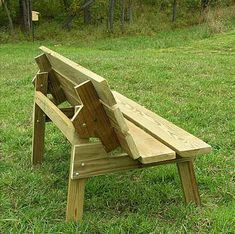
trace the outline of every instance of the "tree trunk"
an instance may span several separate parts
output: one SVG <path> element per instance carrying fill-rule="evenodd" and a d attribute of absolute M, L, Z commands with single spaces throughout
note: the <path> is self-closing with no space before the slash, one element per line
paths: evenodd
<path fill-rule="evenodd" d="M 19 0 L 19 3 L 20 17 L 22 29 L 28 33 L 29 33 L 32 27 L 32 1 L 30 0 Z"/>
<path fill-rule="evenodd" d="M 133 19 L 133 15 L 132 11 L 133 13 L 132 7 L 133 9 L 132 4 L 132 0 L 128 0 L 128 4 L 127 15 L 127 21 L 128 19 L 129 23 L 132 23 Z"/>
<path fill-rule="evenodd" d="M 68 16 L 63 23 L 62 28 L 68 29 L 68 31 L 71 27 L 72 22 L 75 17 L 78 16 L 79 16 L 80 12 L 84 11 L 86 7 L 87 8 L 90 8 L 91 6 L 94 2 L 94 0 L 85 0 L 84 5 L 79 8 L 74 14 Z"/>
<path fill-rule="evenodd" d="M 86 24 L 90 24 L 91 22 L 91 13 L 90 6 L 92 5 L 88 4 L 89 2 L 89 0 L 84 0 L 84 7 L 85 5 L 84 10 L 84 23 Z"/>
<path fill-rule="evenodd" d="M 13 33 L 13 28 L 14 30 L 12 18 L 11 17 L 10 12 L 7 5 L 7 2 L 3 0 L 0 0 L 2 4 L 7 15 L 8 20 L 9 24 L 9 28 L 11 33 Z"/>
<path fill-rule="evenodd" d="M 111 32 L 113 32 L 113 28 L 114 12 L 115 0 L 109 0 L 109 5 L 108 20 L 108 30 Z"/>
<path fill-rule="evenodd" d="M 176 17 L 177 5 L 177 0 L 174 0 L 173 3 L 173 9 L 172 22 L 175 22 L 176 21 Z"/>
<path fill-rule="evenodd" d="M 124 32 L 124 28 L 125 16 L 125 0 L 120 0 L 121 6 L 121 26 L 122 34 Z"/>

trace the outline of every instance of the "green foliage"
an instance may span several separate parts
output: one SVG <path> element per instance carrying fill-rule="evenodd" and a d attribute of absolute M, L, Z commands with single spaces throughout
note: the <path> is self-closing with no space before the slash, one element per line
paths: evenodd
<path fill-rule="evenodd" d="M 33 10 L 40 11 L 40 20 L 44 22 L 49 20 L 53 20 L 60 23 L 68 15 L 72 15 L 78 12 L 78 11 L 85 1 L 81 0 L 71 0 L 67 1 L 68 6 L 67 10 L 64 5 L 64 1 L 52 0 L 33 0 Z M 142 11 L 146 6 L 150 13 L 161 14 L 165 12 L 171 13 L 172 9 L 171 9 L 173 1 L 171 0 L 146 0 L 144 1 L 140 0 L 136 1 L 132 0 L 133 4 L 133 9 L 134 15 L 138 15 L 142 13 Z M 104 19 L 102 23 L 106 23 L 109 0 L 98 0 L 100 1 L 95 1 L 91 8 L 93 23 L 96 24 L 102 21 L 99 19 Z M 201 0 L 178 0 L 178 8 L 185 14 L 193 12 L 200 12 L 200 4 Z M 19 18 L 18 14 L 19 10 L 19 6 L 18 1 L 8 0 L 9 6 L 10 11 L 15 24 L 17 25 L 19 22 Z M 218 7 L 229 6 L 234 4 L 234 0 L 211 0 L 210 6 L 214 7 Z M 7 18 L 5 13 L 1 7 L 0 9 L 0 27 L 7 26 Z M 120 2 L 116 0 L 115 9 L 115 17 L 118 21 L 120 17 Z M 82 24 L 81 15 L 80 13 L 80 20 L 76 21 L 81 25 Z"/>
<path fill-rule="evenodd" d="M 0 222 L 0 233 L 142 233 L 233 233 L 235 224 L 234 212 L 235 204 L 234 170 L 235 166 L 234 154 L 235 136 L 234 94 L 235 32 L 233 20 L 231 31 L 211 37 L 206 25 L 182 29 L 163 31 L 152 37 L 144 36 L 89 40 L 79 39 L 71 44 L 69 40 L 63 44 L 44 41 L 43 44 L 103 76 L 108 80 L 112 88 L 128 96 L 209 143 L 213 148 L 212 154 L 196 158 L 196 172 L 203 204 L 202 208 L 197 208 L 192 205 L 186 206 L 183 201 L 179 177 L 175 166 L 164 166 L 97 177 L 88 180 L 86 188 L 85 214 L 83 223 L 64 223 L 70 147 L 57 129 L 49 123 L 47 130 L 45 161 L 42 167 L 32 171 L 30 162 L 31 152 L 33 89 L 31 81 L 38 69 L 32 59 L 39 54 L 38 47 L 43 42 L 10 44 L 0 44 L 0 91 L 1 95 L 0 104 Z"/>

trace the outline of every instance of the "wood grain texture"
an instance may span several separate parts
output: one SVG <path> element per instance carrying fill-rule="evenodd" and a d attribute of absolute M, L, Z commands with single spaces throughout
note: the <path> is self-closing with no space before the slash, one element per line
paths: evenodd
<path fill-rule="evenodd" d="M 103 175 L 111 173 L 125 170 L 149 167 L 166 164 L 187 161 L 192 159 L 186 158 L 178 158 L 162 161 L 158 161 L 153 163 L 143 164 L 138 160 L 135 160 L 126 154 L 112 155 L 110 153 L 106 153 L 102 144 L 99 142 L 97 143 L 91 143 L 76 145 L 73 154 L 71 162 L 71 175 L 73 179 L 88 178 L 94 176 Z"/>
<path fill-rule="evenodd" d="M 83 105 L 79 111 L 75 115 L 72 121 L 78 133 L 81 138 L 85 138 L 94 136 L 99 138 L 103 144 L 107 153 L 117 148 L 120 144 L 118 140 L 115 132 L 113 128 L 99 99 L 99 97 L 91 81 L 89 80 L 75 87 L 75 89 Z M 84 131 L 85 128 L 88 131 Z"/>
<path fill-rule="evenodd" d="M 67 198 L 67 204 L 66 217 L 66 221 L 81 221 L 83 216 L 84 199 L 85 191 L 85 183 L 86 179 L 78 179 L 74 180 L 69 177 L 68 193 Z"/>
<path fill-rule="evenodd" d="M 111 106 L 115 104 L 116 104 L 116 102 L 106 80 L 100 76 L 83 67 L 76 63 L 53 51 L 43 46 L 39 48 L 46 54 L 46 55 L 51 65 L 53 70 L 54 70 L 60 74 L 70 79 L 76 83 L 78 85 L 85 81 L 90 80 L 93 84 L 101 100 L 107 104 Z"/>
<path fill-rule="evenodd" d="M 128 125 L 130 131 L 129 131 L 137 147 L 140 156 L 138 159 L 141 163 L 145 164 L 157 162 L 164 161 L 176 158 L 176 156 L 175 152 L 144 131 L 129 121 L 127 121 Z"/>
<path fill-rule="evenodd" d="M 59 82 L 62 89 L 63 90 L 68 102 L 72 105 L 75 106 L 79 104 L 81 104 L 81 102 L 74 88 L 77 86 L 77 83 L 74 82 L 70 79 L 53 70 L 53 73 Z"/>
<path fill-rule="evenodd" d="M 65 108 L 59 108 L 63 113 L 64 114 L 70 119 L 74 116 L 75 110 L 75 108 L 73 107 L 67 107 Z M 46 118 L 46 122 L 51 122 L 51 121 L 47 115 Z"/>
<path fill-rule="evenodd" d="M 122 112 L 127 119 L 134 123 L 141 128 L 160 141 L 164 144 L 176 151 L 179 156 L 183 157 L 189 157 L 207 153 L 211 152 L 211 147 L 207 144 L 201 140 L 170 122 L 150 111 L 135 102 L 116 92 L 113 92 L 114 95 Z"/>
<path fill-rule="evenodd" d="M 179 173 L 181 179 L 182 187 L 183 190 L 186 203 L 188 203 L 192 202 L 198 205 L 201 205 L 201 202 L 197 184 L 193 166 L 193 162 L 191 159 L 190 161 L 184 162 L 178 162 L 177 165 Z"/>
<path fill-rule="evenodd" d="M 41 54 L 35 58 L 35 60 L 41 72 L 48 72 L 49 76 L 48 88 L 48 92 L 51 93 L 54 99 L 56 104 L 58 105 L 62 103 L 66 100 L 66 97 L 61 87 L 60 86 L 60 82 L 59 84 L 58 80 L 51 67 L 51 65 L 45 54 Z"/>
<path fill-rule="evenodd" d="M 46 117 L 44 113 L 36 103 L 37 102 L 34 102 L 33 115 L 33 132 L 32 153 L 32 163 L 33 165 L 40 164 L 42 163 L 44 150 L 44 146 L 45 128 L 45 121 Z M 47 94 L 48 82 L 48 75 L 47 71 L 42 73 L 38 73 L 35 80 L 35 91 L 39 91 L 45 95 Z"/>
<path fill-rule="evenodd" d="M 82 139 L 79 138 L 78 134 L 75 129 L 70 119 L 53 103 L 44 95 L 40 92 L 36 91 L 35 94 L 35 102 L 52 121 L 61 131 L 64 135 L 70 142 L 72 144 L 78 144 L 82 142 L 83 142 Z"/>
<path fill-rule="evenodd" d="M 118 106 L 119 105 L 115 105 L 111 107 L 102 102 L 103 106 L 108 117 L 111 123 L 111 124 L 114 128 L 121 146 L 129 156 L 135 159 L 139 158 L 140 156 L 139 152 L 133 139 L 133 138 L 130 133 L 125 119 L 121 111 Z"/>

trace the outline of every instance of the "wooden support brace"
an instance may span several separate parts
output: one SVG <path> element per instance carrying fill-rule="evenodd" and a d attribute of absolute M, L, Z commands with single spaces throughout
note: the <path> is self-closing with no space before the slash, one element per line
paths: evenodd
<path fill-rule="evenodd" d="M 58 105 L 62 103 L 67 100 L 65 96 L 64 92 L 60 86 L 60 84 L 55 75 L 53 70 L 52 69 L 49 61 L 48 60 L 46 55 L 45 54 L 41 54 L 35 58 L 37 64 L 41 72 L 48 72 L 49 81 L 48 84 L 48 92 L 52 94 L 53 97 L 56 104 Z"/>
<path fill-rule="evenodd" d="M 157 162 L 146 164 L 142 164 L 139 160 L 135 160 L 125 153 L 120 153 L 116 155 L 112 155 L 111 153 L 107 153 L 104 148 L 103 144 L 100 142 L 95 143 L 87 143 L 75 145 L 72 153 L 71 164 L 71 178 L 76 179 L 88 178 L 94 176 L 103 175 L 115 172 L 126 170 L 135 169 L 160 165 L 174 163 L 187 162 L 190 158 L 180 158 Z"/>
<path fill-rule="evenodd" d="M 52 121 L 60 130 L 64 135 L 70 142 L 70 143 L 74 145 L 77 144 L 84 142 L 84 140 L 80 139 L 71 121 L 59 108 L 44 95 L 40 92 L 36 91 L 35 96 L 35 101 L 36 103 L 42 110 Z"/>
<path fill-rule="evenodd" d="M 60 108 L 59 110 L 70 119 L 74 116 L 75 108 L 73 107 L 67 107 L 65 108 Z M 51 122 L 51 120 L 47 115 L 46 118 L 46 122 Z"/>
<path fill-rule="evenodd" d="M 37 164 L 41 164 L 42 162 L 44 150 L 44 146 L 45 126 L 45 121 L 46 117 L 44 113 L 38 105 L 34 101 L 33 120 L 33 133 L 32 154 L 32 161 L 33 165 Z M 35 94 L 38 90 L 39 91 L 45 95 L 47 94 L 48 75 L 47 71 L 42 73 L 38 73 L 35 80 Z"/>
<path fill-rule="evenodd" d="M 105 111 L 103 106 L 100 101 L 97 93 L 91 81 L 87 81 L 75 87 L 75 89 L 82 103 L 82 107 L 77 111 L 72 119 L 74 125 L 81 138 L 98 137 L 104 145 L 106 151 L 109 152 L 117 148 L 120 144 L 117 137 L 115 132 Z"/>
<path fill-rule="evenodd" d="M 197 184 L 195 174 L 194 172 L 193 161 L 191 160 L 183 162 L 178 162 L 177 165 L 179 173 L 181 179 L 182 187 L 183 190 L 186 203 L 188 203 L 192 202 L 198 205 L 201 205 L 201 202 Z"/>

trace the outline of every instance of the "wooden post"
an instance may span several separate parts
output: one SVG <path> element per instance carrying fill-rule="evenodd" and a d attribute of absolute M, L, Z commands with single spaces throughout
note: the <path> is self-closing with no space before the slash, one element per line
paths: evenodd
<path fill-rule="evenodd" d="M 44 150 L 44 145 L 45 125 L 45 121 L 46 117 L 44 113 L 36 103 L 34 101 L 33 120 L 33 134 L 32 155 L 32 161 L 33 165 L 37 164 L 41 164 L 42 162 Z M 47 93 L 48 77 L 48 73 L 46 72 L 42 72 L 44 73 L 38 73 L 35 82 L 35 91 L 39 91 L 46 95 Z"/>
<path fill-rule="evenodd" d="M 74 158 L 76 148 L 73 144 L 72 146 L 71 155 L 71 162 L 69 180 L 68 188 L 67 203 L 66 217 L 66 221 L 81 221 L 83 216 L 84 199 L 85 189 L 85 183 L 86 179 L 72 179 L 73 168 Z M 85 142 L 88 140 L 82 140 Z"/>
<path fill-rule="evenodd" d="M 85 183 L 86 179 L 71 179 L 71 175 L 69 179 L 68 191 L 67 204 L 66 221 L 81 221 L 83 216 L 84 197 L 85 189 Z"/>
<path fill-rule="evenodd" d="M 179 173 L 181 179 L 182 187 L 183 190 L 186 203 L 194 202 L 195 204 L 200 205 L 201 205 L 200 197 L 197 184 L 193 166 L 193 162 L 191 159 L 190 161 L 182 162 L 178 162 L 177 165 Z"/>

